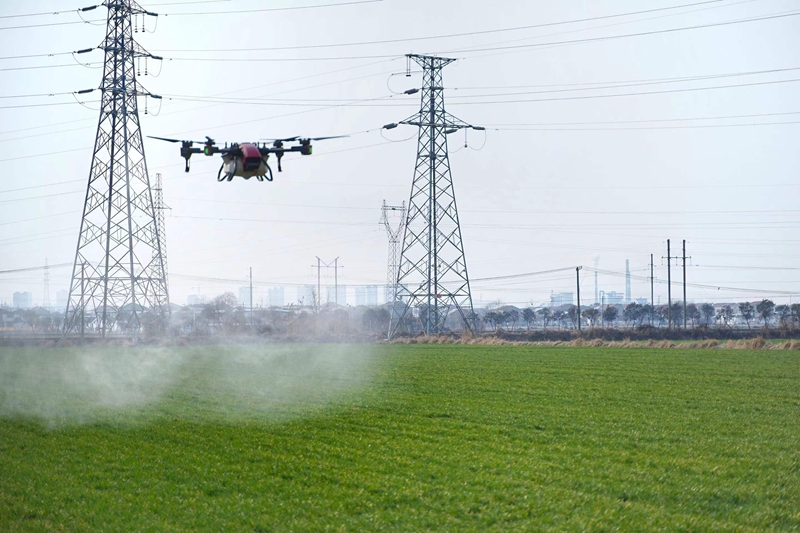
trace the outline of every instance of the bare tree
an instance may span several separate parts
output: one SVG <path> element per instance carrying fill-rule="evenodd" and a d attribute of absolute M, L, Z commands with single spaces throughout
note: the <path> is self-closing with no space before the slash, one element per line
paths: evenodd
<path fill-rule="evenodd" d="M 686 308 L 686 318 L 691 321 L 693 329 L 697 325 L 697 321 L 701 319 L 701 313 L 695 304 L 688 304 Z"/>
<path fill-rule="evenodd" d="M 751 329 L 750 324 L 755 315 L 755 308 L 751 303 L 747 302 L 743 302 L 738 305 L 740 314 L 745 321 L 749 329 Z"/>
<path fill-rule="evenodd" d="M 768 330 L 769 319 L 774 315 L 775 304 L 771 300 L 765 299 L 756 305 L 756 309 L 759 315 L 762 319 L 764 324 L 764 328 Z"/>
<path fill-rule="evenodd" d="M 588 308 L 583 310 L 581 314 L 584 319 L 589 323 L 592 329 L 595 327 L 596 323 L 600 316 L 600 311 L 595 308 Z"/>
<path fill-rule="evenodd" d="M 727 305 L 718 310 L 717 315 L 718 320 L 720 320 L 725 327 L 730 327 L 730 323 L 734 316 L 734 310 L 732 306 Z"/>
<path fill-rule="evenodd" d="M 577 329 L 578 323 L 579 318 L 577 308 L 576 306 L 570 306 L 567 312 L 567 316 L 572 323 L 573 328 Z"/>
<path fill-rule="evenodd" d="M 775 307 L 775 313 L 778 317 L 779 325 L 784 328 L 788 327 L 789 323 L 789 319 L 791 314 L 791 310 L 789 305 L 782 304 Z"/>
<path fill-rule="evenodd" d="M 790 307 L 792 319 L 793 322 L 800 324 L 800 304 L 792 304 Z"/>
<path fill-rule="evenodd" d="M 543 324 L 543 328 L 546 330 L 549 323 L 552 320 L 553 316 L 551 309 L 544 307 L 539 310 L 538 313 L 541 319 Z"/>
<path fill-rule="evenodd" d="M 520 312 L 516 309 L 510 309 L 506 314 L 507 321 L 511 323 L 511 330 L 514 330 L 518 321 L 520 317 Z"/>
<path fill-rule="evenodd" d="M 522 313 L 522 317 L 526 324 L 526 330 L 530 330 L 531 324 L 535 322 L 536 315 L 535 311 L 531 308 L 525 308 Z"/>
<path fill-rule="evenodd" d="M 623 317 L 626 322 L 630 325 L 635 326 L 637 321 L 641 320 L 643 312 L 642 311 L 642 306 L 636 302 L 632 302 L 626 306 L 623 310 Z"/>
<path fill-rule="evenodd" d="M 700 311 L 705 321 L 705 325 L 708 327 L 710 325 L 710 321 L 714 318 L 715 314 L 715 310 L 713 304 L 705 303 L 701 305 Z"/>
<path fill-rule="evenodd" d="M 604 309 L 602 313 L 603 322 L 613 327 L 614 322 L 617 320 L 619 314 L 618 309 L 614 306 L 609 306 Z"/>

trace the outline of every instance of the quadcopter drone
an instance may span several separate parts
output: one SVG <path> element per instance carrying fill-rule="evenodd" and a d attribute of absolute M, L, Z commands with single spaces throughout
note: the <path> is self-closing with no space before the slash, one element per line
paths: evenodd
<path fill-rule="evenodd" d="M 270 154 L 275 154 L 277 160 L 278 172 L 282 172 L 281 161 L 284 154 L 288 152 L 298 152 L 302 155 L 312 155 L 312 149 L 311 142 L 346 137 L 348 136 L 337 136 L 310 138 L 293 137 L 281 139 L 268 139 L 273 144 L 259 143 L 226 143 L 224 147 L 217 146 L 215 140 L 207 136 L 204 142 L 164 138 L 150 136 L 150 138 L 173 143 L 181 143 L 181 155 L 185 160 L 185 172 L 189 173 L 189 161 L 192 155 L 201 153 L 207 156 L 221 154 L 223 162 L 219 170 L 217 178 L 219 182 L 230 181 L 237 176 L 242 177 L 247 180 L 254 177 L 259 181 L 273 181 L 273 175 L 272 170 L 267 161 Z M 295 146 L 284 147 L 284 143 L 298 142 Z M 193 144 L 201 144 L 204 148 L 194 147 Z"/>

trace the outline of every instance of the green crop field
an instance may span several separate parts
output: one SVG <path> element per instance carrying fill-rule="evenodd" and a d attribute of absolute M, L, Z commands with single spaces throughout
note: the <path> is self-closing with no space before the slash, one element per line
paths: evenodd
<path fill-rule="evenodd" d="M 373 346 L 308 345 L 292 347 L 49 350 L 0 349 L 0 531 L 800 531 L 800 358 L 796 352 L 421 345 Z"/>

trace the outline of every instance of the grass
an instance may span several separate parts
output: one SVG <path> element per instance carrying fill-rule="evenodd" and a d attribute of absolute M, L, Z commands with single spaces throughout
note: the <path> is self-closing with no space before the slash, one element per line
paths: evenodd
<path fill-rule="evenodd" d="M 169 386 L 160 387 L 157 401 L 100 407 L 89 416 L 85 412 L 87 396 L 48 392 L 68 408 L 52 419 L 15 384 L 0 379 L 0 405 L 6 412 L 0 423 L 0 529 L 4 531 L 513 531 L 800 531 L 800 360 L 796 352 L 426 345 L 378 346 L 367 362 L 341 358 L 348 376 L 310 373 L 275 396 L 252 386 L 258 371 L 231 374 L 243 388 L 214 386 L 222 372 L 218 361 L 237 356 L 233 347 L 206 359 L 197 349 L 174 349 L 185 361 Z M 14 360 L 58 356 L 56 349 L 47 353 L 0 350 L 0 372 L 20 374 Z M 40 387 L 45 395 L 56 380 L 51 376 Z"/>

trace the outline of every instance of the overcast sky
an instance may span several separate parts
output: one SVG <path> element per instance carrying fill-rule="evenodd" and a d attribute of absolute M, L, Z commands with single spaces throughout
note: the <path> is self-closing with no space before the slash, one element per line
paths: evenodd
<path fill-rule="evenodd" d="M 244 285 L 250 266 L 262 291 L 269 285 L 286 286 L 286 300 L 294 300 L 294 285 L 317 281 L 312 262 L 341 258 L 340 283 L 350 286 L 385 282 L 387 237 L 379 223 L 381 201 L 396 204 L 408 199 L 416 153 L 415 130 L 408 126 L 381 133 L 380 126 L 406 118 L 419 108 L 419 96 L 393 95 L 420 85 L 420 76 L 404 77 L 406 53 L 435 53 L 459 59 L 444 70 L 447 110 L 467 122 L 487 126 L 487 132 L 451 135 L 451 163 L 475 305 L 498 300 L 519 305 L 547 302 L 551 291 L 575 291 L 574 271 L 495 281 L 486 278 L 585 265 L 622 273 L 630 259 L 633 297 L 649 297 L 648 262 L 654 253 L 656 278 L 666 279 L 666 239 L 678 253 L 682 239 L 688 240 L 689 282 L 738 290 L 689 287 L 689 299 L 700 302 L 769 298 L 787 304 L 791 291 L 800 296 L 800 159 L 797 145 L 800 108 L 800 3 L 792 0 L 652 0 L 552 1 L 394 0 L 310 9 L 247 13 L 248 9 L 329 4 L 338 0 L 279 1 L 233 0 L 142 4 L 162 14 L 135 37 L 144 48 L 169 60 L 149 63 L 139 81 L 164 101 L 139 102 L 143 134 L 196 139 L 209 135 L 219 141 L 250 141 L 268 137 L 353 134 L 350 138 L 318 143 L 312 157 L 286 156 L 273 184 L 241 180 L 217 184 L 218 158 L 193 157 L 191 173 L 185 174 L 177 146 L 145 139 L 151 181 L 161 172 L 169 211 L 166 236 L 172 301 L 183 305 L 190 293 L 212 296 Z M 73 262 L 98 114 L 96 92 L 77 105 L 72 95 L 0 99 L 0 270 Z M 0 19 L 0 96 L 65 93 L 99 86 L 103 56 L 99 51 L 75 56 L 90 67 L 78 66 L 71 55 L 14 59 L 9 56 L 67 52 L 97 46 L 105 34 L 105 8 L 83 14 L 92 24 L 67 24 L 15 29 L 11 27 L 81 21 L 76 13 Z M 42 271 L 0 276 L 0 300 L 10 303 L 13 291 L 30 290 L 37 304 L 43 299 Z M 85 5 L 71 0 L 25 2 L 0 2 L 0 16 L 74 10 Z M 69 285 L 70 268 L 51 269 L 51 300 Z M 600 290 L 624 292 L 624 277 L 599 275 Z M 594 301 L 594 275 L 584 270 L 583 302 Z M 656 299 L 666 300 L 666 285 L 656 285 Z M 9 108 L 50 102 L 66 105 Z M 223 284 L 198 278 L 241 280 Z M 221 102 L 197 101 L 214 96 Z"/>

